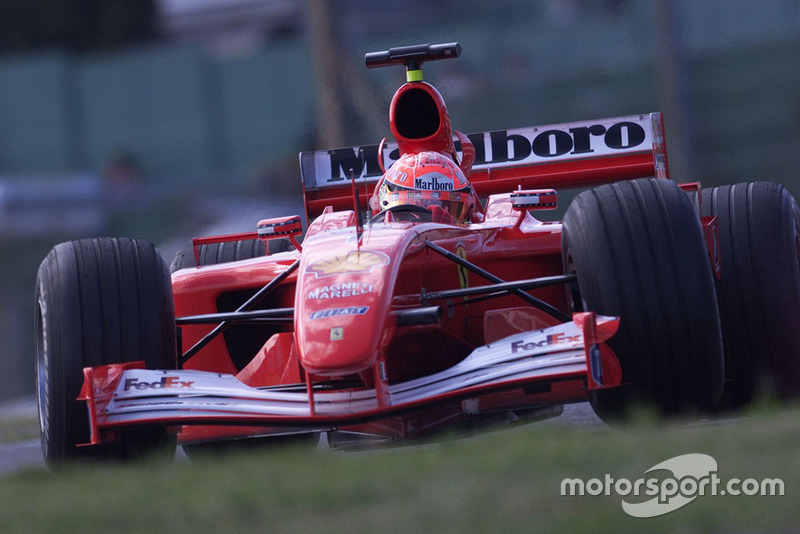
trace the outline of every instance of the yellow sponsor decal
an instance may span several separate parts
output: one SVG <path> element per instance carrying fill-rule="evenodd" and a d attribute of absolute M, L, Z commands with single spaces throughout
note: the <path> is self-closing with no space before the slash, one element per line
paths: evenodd
<path fill-rule="evenodd" d="M 337 274 L 354 273 L 365 273 L 370 272 L 377 266 L 388 265 L 390 261 L 386 254 L 379 252 L 367 250 L 355 250 L 326 257 L 311 264 L 306 268 L 306 272 L 310 273 L 314 273 L 317 277 Z"/>
<path fill-rule="evenodd" d="M 469 287 L 469 281 L 468 277 L 469 273 L 468 269 L 464 266 L 458 265 L 457 269 L 460 285 L 462 289 Z M 455 250 L 456 255 L 465 260 L 467 259 L 466 249 L 463 243 L 458 243 Z"/>

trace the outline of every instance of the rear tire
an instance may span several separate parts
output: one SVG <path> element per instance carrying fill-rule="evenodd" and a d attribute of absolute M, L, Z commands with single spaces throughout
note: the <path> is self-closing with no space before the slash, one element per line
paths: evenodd
<path fill-rule="evenodd" d="M 726 381 L 723 400 L 724 408 L 738 408 L 750 401 L 759 391 L 768 390 L 771 384 L 780 397 L 798 397 L 800 393 L 800 269 L 798 265 L 800 226 L 800 211 L 793 197 L 782 185 L 766 182 L 729 185 L 703 190 L 702 215 L 717 217 L 721 274 L 716 283 L 725 351 Z"/>
<path fill-rule="evenodd" d="M 619 332 L 607 342 L 620 361 L 623 375 L 621 387 L 592 392 L 590 400 L 596 412 L 603 418 L 623 417 L 635 402 L 652 405 L 663 414 L 678 414 L 710 411 L 718 401 L 723 387 L 723 362 L 720 326 L 712 273 L 699 220 L 690 200 L 674 183 L 661 179 L 644 179 L 605 185 L 582 193 L 573 200 L 564 217 L 562 238 L 565 272 L 577 272 L 579 300 L 574 307 L 621 317 Z"/>
<path fill-rule="evenodd" d="M 177 253 L 170 266 L 170 273 L 185 268 L 219 264 L 266 256 L 265 243 L 260 239 L 249 239 L 239 241 L 205 244 L 199 246 L 199 262 L 195 264 L 193 245 L 186 246 Z M 287 251 L 294 249 L 287 239 L 269 240 L 267 245 L 271 254 Z"/>
<path fill-rule="evenodd" d="M 36 323 L 37 385 L 43 454 L 49 465 L 80 458 L 133 459 L 158 451 L 175 454 L 175 439 L 162 428 L 133 429 L 120 434 L 120 439 L 103 446 L 77 447 L 89 441 L 89 424 L 85 402 L 77 400 L 83 381 L 83 367 L 142 360 L 150 369 L 176 369 L 177 364 L 174 316 L 170 279 L 164 262 L 150 243 L 128 239 L 104 238 L 68 242 L 57 245 L 42 262 L 37 275 L 36 292 L 37 308 Z"/>

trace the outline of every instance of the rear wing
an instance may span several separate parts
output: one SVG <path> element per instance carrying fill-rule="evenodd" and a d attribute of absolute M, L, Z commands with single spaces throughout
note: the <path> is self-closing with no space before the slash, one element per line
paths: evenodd
<path fill-rule="evenodd" d="M 584 187 L 643 177 L 669 178 L 662 113 L 652 113 L 600 120 L 475 133 L 467 135 L 476 149 L 476 159 L 469 179 L 480 196 L 512 191 L 520 187 L 524 189 Z M 318 216 L 329 205 L 335 210 L 352 209 L 354 204 L 351 177 L 359 190 L 360 206 L 368 206 L 367 201 L 383 173 L 378 162 L 379 144 L 300 153 L 300 162 L 306 212 L 309 222 Z M 400 156 L 396 144 L 386 142 L 383 152 L 383 165 L 386 170 Z M 455 140 L 456 149 L 460 152 L 460 143 Z"/>

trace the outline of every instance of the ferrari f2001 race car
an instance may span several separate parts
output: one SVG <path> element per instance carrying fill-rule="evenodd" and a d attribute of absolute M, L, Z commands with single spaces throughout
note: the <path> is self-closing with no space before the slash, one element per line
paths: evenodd
<path fill-rule="evenodd" d="M 563 404 L 589 401 L 601 417 L 622 416 L 634 403 L 646 403 L 666 414 L 707 413 L 719 405 L 742 406 L 767 382 L 783 395 L 796 394 L 800 380 L 800 297 L 798 207 L 784 186 L 762 182 L 701 189 L 699 184 L 670 181 L 662 115 L 654 113 L 575 123 L 464 134 L 452 128 L 442 95 L 422 78 L 422 63 L 460 56 L 458 43 L 398 47 L 366 55 L 367 67 L 405 66 L 408 79 L 393 96 L 388 122 L 395 141 L 300 154 L 307 228 L 299 216 L 265 219 L 250 233 L 198 238 L 172 261 L 171 274 L 152 244 L 136 239 L 104 238 L 59 243 L 42 262 L 36 282 L 37 374 L 43 453 L 49 464 L 83 456 L 125 458 L 181 444 L 188 448 L 249 438 L 268 440 L 325 433 L 334 444 L 356 436 L 392 440 L 429 435 L 437 430 L 497 418 L 522 418 L 556 412 Z M 540 221 L 533 214 L 558 206 L 558 188 L 580 188 L 560 223 Z"/>

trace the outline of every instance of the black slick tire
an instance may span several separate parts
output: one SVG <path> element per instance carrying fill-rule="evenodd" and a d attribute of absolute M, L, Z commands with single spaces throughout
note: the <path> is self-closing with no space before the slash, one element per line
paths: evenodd
<path fill-rule="evenodd" d="M 687 195 L 674 183 L 661 179 L 642 179 L 601 186 L 577 195 L 565 213 L 562 238 L 565 272 L 577 273 L 579 299 L 573 307 L 621 317 L 619 332 L 607 343 L 619 359 L 623 374 L 621 387 L 593 392 L 589 398 L 597 414 L 606 419 L 625 416 L 634 404 L 641 403 L 655 407 L 661 414 L 683 414 L 710 411 L 720 399 L 724 372 L 720 326 L 711 267 L 698 215 Z"/>
<path fill-rule="evenodd" d="M 756 182 L 722 186 L 702 190 L 702 215 L 716 216 L 719 235 L 720 277 L 716 283 L 726 359 L 726 382 L 723 400 L 723 407 L 734 409 L 744 405 L 760 392 L 791 399 L 800 396 L 800 269 L 797 262 L 800 249 L 800 211 L 792 195 L 782 185 L 768 182 Z"/>
<path fill-rule="evenodd" d="M 175 438 L 161 428 L 142 428 L 121 433 L 119 439 L 104 446 L 77 447 L 89 441 L 89 424 L 85 402 L 76 400 L 83 383 L 83 367 L 142 360 L 150 369 L 176 369 L 177 363 L 174 315 L 170 279 L 164 262 L 150 243 L 130 239 L 102 238 L 62 243 L 53 248 L 39 268 L 36 285 L 36 351 L 37 385 L 43 455 L 50 465 L 81 458 L 118 459 L 133 459 L 158 451 L 168 455 L 175 450 Z"/>
<path fill-rule="evenodd" d="M 265 243 L 259 239 L 247 239 L 238 241 L 206 244 L 199 246 L 199 261 L 195 264 L 193 245 L 186 246 L 177 253 L 170 266 L 170 271 L 174 272 L 184 268 L 219 264 L 261 257 L 266 255 Z M 287 239 L 269 240 L 268 243 L 270 254 L 282 252 L 294 249 Z"/>

